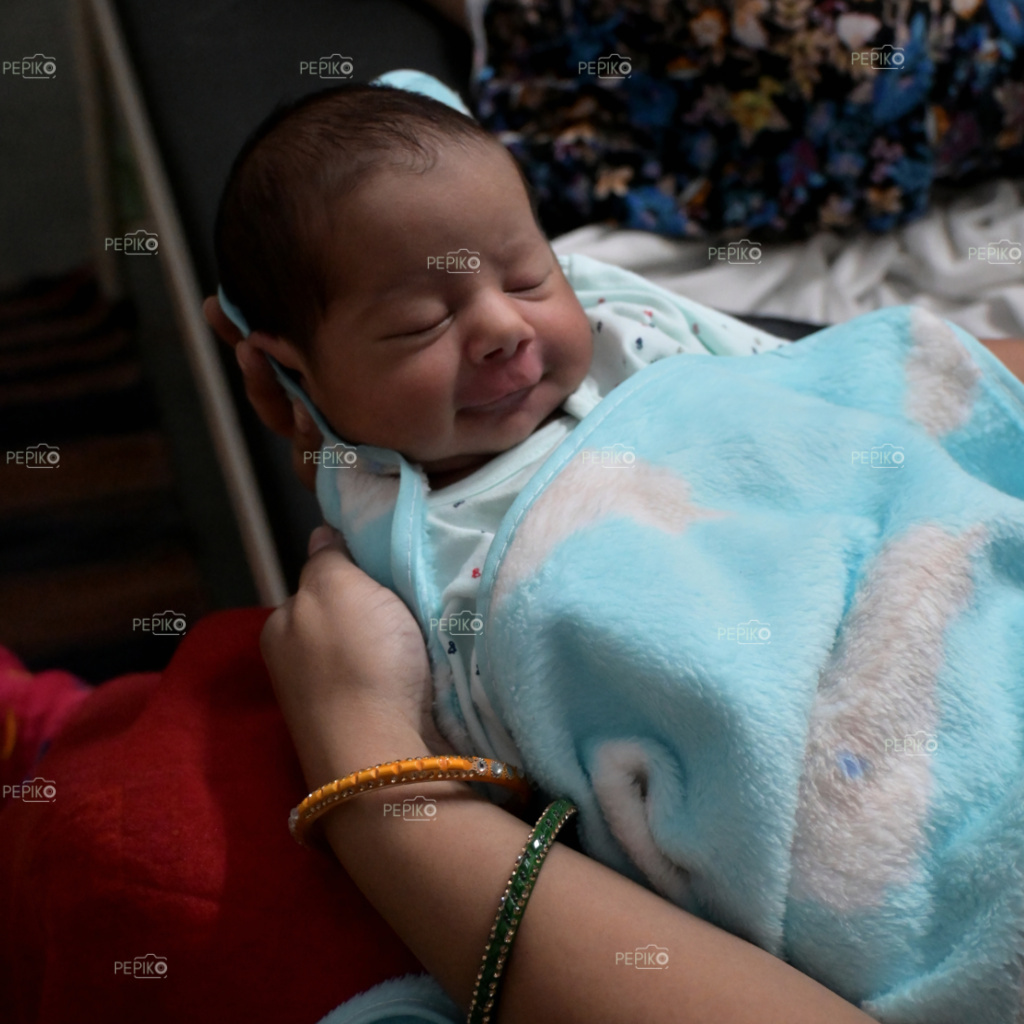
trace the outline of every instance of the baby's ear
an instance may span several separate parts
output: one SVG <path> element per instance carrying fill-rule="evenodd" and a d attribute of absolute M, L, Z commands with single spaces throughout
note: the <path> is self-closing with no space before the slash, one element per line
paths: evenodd
<path fill-rule="evenodd" d="M 305 378 L 308 374 L 307 360 L 297 346 L 284 338 L 259 331 L 254 331 L 246 338 L 254 347 L 276 359 L 282 366 L 298 372 Z"/>

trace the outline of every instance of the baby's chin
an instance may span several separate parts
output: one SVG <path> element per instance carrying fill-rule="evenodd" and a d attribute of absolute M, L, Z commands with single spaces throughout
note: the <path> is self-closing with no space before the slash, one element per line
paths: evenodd
<path fill-rule="evenodd" d="M 492 455 L 505 451 L 521 443 L 560 414 L 563 398 L 559 398 L 556 404 L 550 399 L 545 402 L 537 401 L 502 416 L 491 429 L 481 428 L 482 435 L 486 431 L 487 440 L 493 443 L 486 446 Z"/>
<path fill-rule="evenodd" d="M 523 409 L 501 418 L 501 422 L 488 430 L 482 425 L 474 429 L 476 433 L 485 436 L 470 437 L 466 444 L 447 454 L 439 454 L 428 460 L 417 460 L 428 473 L 445 474 L 471 470 L 483 465 L 498 455 L 513 448 L 524 441 L 539 429 L 558 417 L 561 413 L 561 402 L 549 411 L 546 406 L 535 412 Z M 474 428 L 466 428 L 463 433 L 470 434 Z"/>

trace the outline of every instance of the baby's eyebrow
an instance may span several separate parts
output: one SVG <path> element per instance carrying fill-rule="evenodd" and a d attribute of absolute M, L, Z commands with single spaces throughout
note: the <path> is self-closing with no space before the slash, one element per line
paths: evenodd
<path fill-rule="evenodd" d="M 401 278 L 370 292 L 369 298 L 375 305 L 374 312 L 377 312 L 376 304 L 383 303 L 397 295 L 407 296 L 420 295 L 434 291 L 445 282 L 445 271 L 440 267 L 427 265 L 427 255 L 421 269 L 405 273 Z M 500 246 L 486 258 L 502 269 L 509 269 L 519 260 L 531 256 L 537 247 L 532 241 L 518 239 L 511 244 Z"/>
<path fill-rule="evenodd" d="M 405 275 L 400 279 L 393 281 L 389 284 L 371 292 L 373 299 L 379 301 L 387 299 L 399 294 L 409 294 L 415 291 L 425 291 L 441 282 L 433 277 L 437 272 L 424 270 Z"/>
<path fill-rule="evenodd" d="M 535 238 L 528 236 L 519 236 L 507 241 L 497 249 L 496 256 L 499 263 L 510 265 L 519 259 L 531 256 L 545 246 L 541 246 Z"/>
<path fill-rule="evenodd" d="M 410 303 L 422 303 L 441 298 L 438 287 L 439 283 L 431 285 L 428 278 L 425 286 L 418 287 L 408 280 L 399 280 L 376 291 L 368 292 L 364 300 L 359 303 L 357 315 L 376 327 L 390 324 L 409 311 Z"/>
<path fill-rule="evenodd" d="M 414 293 L 408 283 L 400 281 L 377 290 L 369 290 L 358 296 L 349 308 L 350 314 L 367 323 L 375 325 L 393 320 L 395 316 L 405 304 L 402 299 L 423 298 L 423 292 L 418 290 Z"/>
<path fill-rule="evenodd" d="M 370 297 L 375 303 L 385 301 L 401 293 L 408 293 L 409 287 L 407 282 L 402 282 L 370 292 Z"/>

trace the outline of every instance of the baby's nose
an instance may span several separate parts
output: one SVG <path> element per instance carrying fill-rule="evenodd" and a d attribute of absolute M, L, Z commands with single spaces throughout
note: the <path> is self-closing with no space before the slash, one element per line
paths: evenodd
<path fill-rule="evenodd" d="M 501 364 L 501 362 L 511 362 L 519 351 L 529 344 L 529 338 L 521 338 L 517 341 L 495 342 L 491 345 L 482 347 L 483 354 L 480 360 L 482 362 L 493 362 L 493 364 Z"/>
<path fill-rule="evenodd" d="M 524 318 L 511 300 L 502 294 L 501 301 L 488 303 L 478 311 L 478 320 L 469 345 L 469 358 L 479 362 L 500 362 L 513 358 L 521 346 L 525 346 L 536 334 L 529 322 Z"/>
<path fill-rule="evenodd" d="M 490 362 L 499 362 L 513 357 L 519 348 L 527 343 L 526 339 L 515 340 L 511 338 L 507 339 L 491 339 L 481 347 L 483 353 L 481 361 Z"/>

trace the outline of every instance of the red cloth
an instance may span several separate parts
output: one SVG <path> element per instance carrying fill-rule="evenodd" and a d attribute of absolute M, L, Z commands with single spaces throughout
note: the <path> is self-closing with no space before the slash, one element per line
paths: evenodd
<path fill-rule="evenodd" d="M 23 782 L 36 777 L 31 770 L 44 749 L 79 705 L 91 692 L 91 688 L 79 679 L 62 670 L 50 670 L 34 674 L 27 670 L 18 658 L 6 648 L 0 647 L 0 809 L 18 792 L 20 798 Z"/>
<path fill-rule="evenodd" d="M 332 857 L 298 848 L 286 829 L 288 810 L 306 793 L 301 772 L 260 655 L 257 639 L 268 612 L 251 609 L 213 614 L 189 631 L 164 674 L 130 675 L 103 685 L 80 704 L 33 773 L 55 783 L 57 797 L 50 803 L 9 802 L 0 817 L 0 1018 L 13 1024 L 66 1024 L 74 1022 L 311 1024 L 342 1002 L 390 977 L 423 970 Z M 154 979 L 115 973 L 115 964 L 151 954 L 166 958 L 166 976 Z"/>

